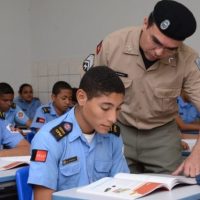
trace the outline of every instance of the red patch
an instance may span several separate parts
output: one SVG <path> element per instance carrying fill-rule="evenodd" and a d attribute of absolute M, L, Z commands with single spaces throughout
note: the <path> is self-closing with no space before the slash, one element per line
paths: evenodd
<path fill-rule="evenodd" d="M 31 161 L 44 162 L 46 161 L 48 151 L 44 150 L 40 150 L 34 149 L 32 150 Z"/>
<path fill-rule="evenodd" d="M 99 51 L 100 52 L 102 45 L 103 40 L 97 45 L 96 49 L 96 53 L 98 56 Z"/>
<path fill-rule="evenodd" d="M 39 116 L 36 120 L 36 122 L 43 123 L 45 123 L 45 119 L 43 118 L 39 118 Z"/>

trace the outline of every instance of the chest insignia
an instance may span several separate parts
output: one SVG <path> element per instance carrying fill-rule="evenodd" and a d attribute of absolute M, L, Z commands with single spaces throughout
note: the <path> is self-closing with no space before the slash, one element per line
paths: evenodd
<path fill-rule="evenodd" d="M 63 122 L 61 123 L 53 128 L 52 128 L 50 132 L 51 132 L 51 133 L 55 138 L 57 141 L 58 141 L 63 138 L 63 137 L 68 135 L 72 130 L 72 125 L 73 127 L 72 123 L 67 122 Z"/>
<path fill-rule="evenodd" d="M 50 107 L 43 107 L 42 109 L 44 113 L 50 113 Z"/>
<path fill-rule="evenodd" d="M 69 158 L 62 161 L 63 166 L 64 165 L 74 162 L 78 160 L 77 156 L 76 156 Z"/>
<path fill-rule="evenodd" d="M 120 127 L 118 125 L 114 124 L 113 124 L 109 132 L 110 133 L 115 135 L 119 137 L 120 135 Z"/>

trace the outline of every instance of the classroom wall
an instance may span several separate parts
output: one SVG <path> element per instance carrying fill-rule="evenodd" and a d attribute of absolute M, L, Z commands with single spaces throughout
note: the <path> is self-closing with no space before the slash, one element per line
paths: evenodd
<path fill-rule="evenodd" d="M 2 45 L 0 45 L 0 63 L 1 69 L 0 78 L 4 81 L 6 80 L 13 84 L 16 91 L 20 84 L 25 81 L 29 81 L 33 84 L 35 92 L 43 102 L 47 102 L 50 97 L 52 85 L 58 80 L 63 80 L 67 81 L 74 87 L 78 86 L 80 78 L 80 67 L 83 60 L 89 53 L 93 52 L 97 44 L 109 33 L 115 30 L 128 26 L 142 24 L 144 16 L 148 16 L 157 0 L 0 0 L 0 41 Z M 198 22 L 198 26 L 200 26 L 200 14 L 198 10 L 199 0 L 178 0 L 190 8 L 196 17 Z M 200 52 L 199 27 L 193 37 L 185 42 Z"/>

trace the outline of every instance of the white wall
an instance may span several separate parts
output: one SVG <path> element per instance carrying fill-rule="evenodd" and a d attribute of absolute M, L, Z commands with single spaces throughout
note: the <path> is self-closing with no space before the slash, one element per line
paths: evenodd
<path fill-rule="evenodd" d="M 0 81 L 6 81 L 12 84 L 16 90 L 23 81 L 32 82 L 37 95 L 39 95 L 43 102 L 46 102 L 49 98 L 52 86 L 56 80 L 66 80 L 73 86 L 78 86 L 80 78 L 80 65 L 85 57 L 94 50 L 99 41 L 103 39 L 108 33 L 123 27 L 142 24 L 144 16 L 148 16 L 157 0 L 0 0 L 0 64 L 1 70 L 0 77 Z M 198 0 L 179 0 L 191 9 L 196 17 L 199 26 L 196 33 L 189 39 L 186 42 L 200 52 L 200 40 L 199 36 L 200 18 L 200 13 L 198 9 L 200 4 Z"/>

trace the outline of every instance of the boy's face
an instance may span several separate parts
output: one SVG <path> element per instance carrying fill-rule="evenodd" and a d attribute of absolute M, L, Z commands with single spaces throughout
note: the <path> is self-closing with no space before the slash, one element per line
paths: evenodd
<path fill-rule="evenodd" d="M 0 111 L 5 112 L 7 112 L 10 108 L 13 102 L 14 95 L 12 94 L 2 94 L 4 95 L 0 95 Z"/>
<path fill-rule="evenodd" d="M 28 86 L 25 86 L 22 91 L 21 95 L 22 99 L 24 99 L 26 101 L 31 102 L 33 98 L 33 91 L 32 87 Z"/>
<path fill-rule="evenodd" d="M 67 110 L 70 106 L 72 103 L 72 90 L 68 89 L 61 89 L 59 94 L 55 95 L 52 95 L 52 97 L 53 103 L 58 114 L 61 114 L 67 111 Z"/>
<path fill-rule="evenodd" d="M 89 134 L 94 130 L 99 133 L 108 133 L 108 132 L 113 124 L 114 123 L 116 122 L 118 114 L 120 110 L 124 99 L 124 95 L 122 94 L 116 93 L 112 93 L 108 95 L 104 95 L 97 97 L 95 97 L 87 101 L 87 97 L 85 93 L 85 99 L 79 99 L 79 95 L 78 94 L 78 99 L 79 105 L 81 108 L 79 117 L 77 117 L 79 124 L 81 128 L 84 133 Z"/>

